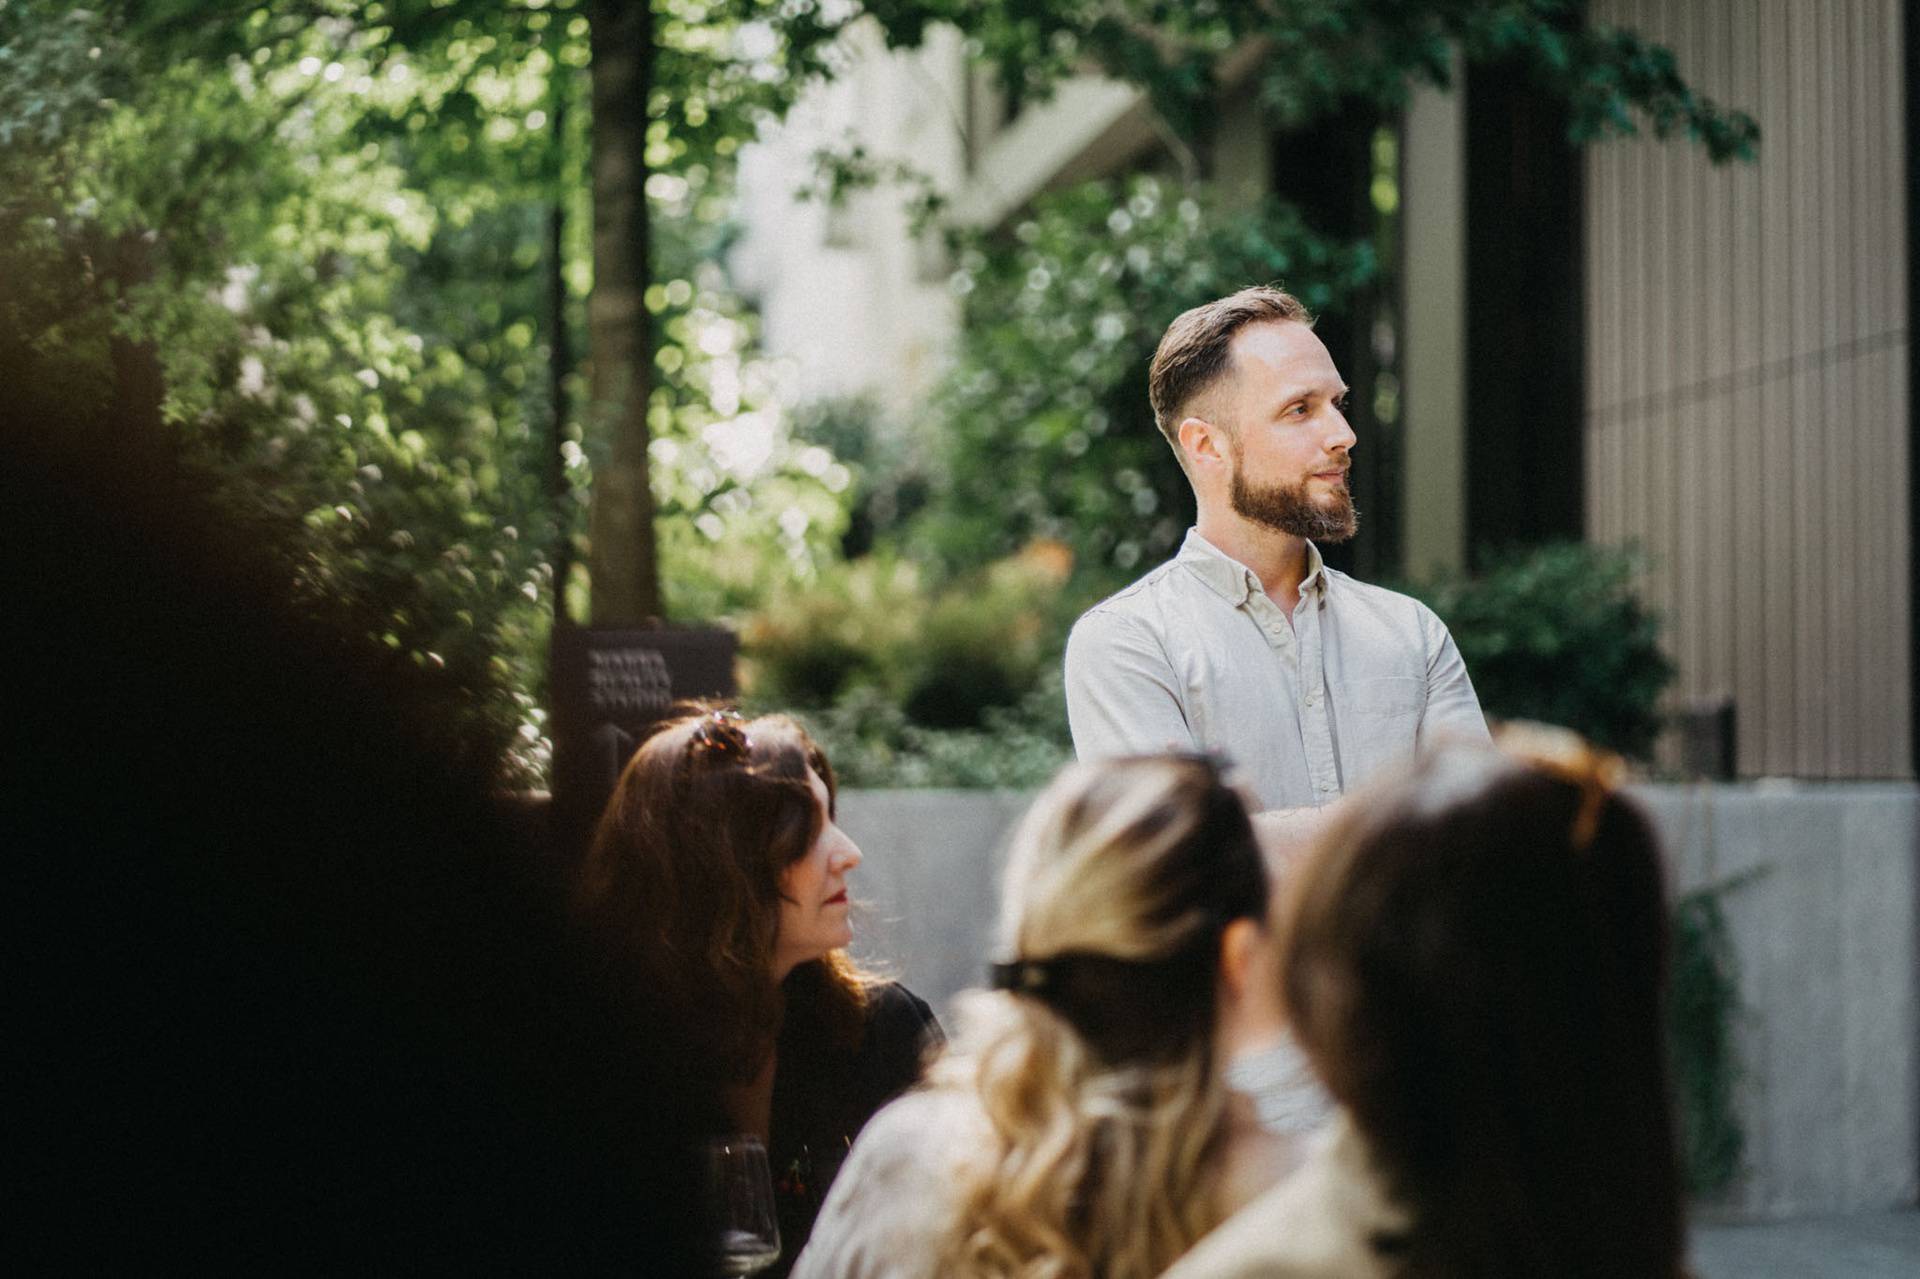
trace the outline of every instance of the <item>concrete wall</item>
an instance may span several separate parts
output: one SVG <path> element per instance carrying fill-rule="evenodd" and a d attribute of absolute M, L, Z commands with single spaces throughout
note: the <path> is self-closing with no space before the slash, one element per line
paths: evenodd
<path fill-rule="evenodd" d="M 1746 1173 L 1721 1206 L 1738 1216 L 1781 1217 L 1911 1204 L 1920 1192 L 1920 1003 L 1916 1002 L 1920 876 L 1916 874 L 1920 792 L 1907 785 L 1782 783 L 1737 787 L 1642 787 L 1666 839 L 1678 889 L 1732 883 L 1723 899 L 1733 933 L 1744 1012 L 1737 1039 L 1744 1073 L 1738 1104 L 1747 1138 Z"/>
<path fill-rule="evenodd" d="M 1784 1217 L 1912 1204 L 1920 1190 L 1920 934 L 1920 790 L 1908 785 L 1766 784 L 1718 787 L 1637 787 L 1667 839 L 1679 891 L 1737 880 L 1724 899 L 1736 947 L 1743 1012 L 1738 1038 L 1744 1072 L 1739 1102 L 1748 1145 L 1745 1174 L 1714 1211 L 1735 1217 Z M 950 1027 L 955 993 L 979 984 L 991 949 L 1003 846 L 1029 797 L 1013 793 L 946 791 L 850 791 L 841 796 L 841 823 L 867 854 L 856 876 L 856 894 L 870 904 L 859 920 L 859 951 L 933 1002 Z"/>
<path fill-rule="evenodd" d="M 1007 839 L 1031 797 L 1017 792 L 923 790 L 843 791 L 839 797 L 839 822 L 866 854 L 853 878 L 853 895 L 860 904 L 855 918 L 857 955 L 929 1000 L 945 1022 L 951 1025 L 952 997 L 962 989 L 983 984 L 998 902 L 998 875 Z"/>

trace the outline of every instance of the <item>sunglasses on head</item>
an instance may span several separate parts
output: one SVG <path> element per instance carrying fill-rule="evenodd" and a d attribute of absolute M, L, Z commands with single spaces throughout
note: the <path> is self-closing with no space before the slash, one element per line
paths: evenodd
<path fill-rule="evenodd" d="M 748 719 L 735 710 L 715 710 L 700 717 L 688 739 L 688 758 L 744 762 L 751 754 L 752 742 L 746 730 Z"/>

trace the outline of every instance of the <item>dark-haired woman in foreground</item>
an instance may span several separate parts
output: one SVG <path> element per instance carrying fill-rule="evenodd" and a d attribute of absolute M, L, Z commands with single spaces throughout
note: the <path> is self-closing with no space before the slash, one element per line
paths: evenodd
<path fill-rule="evenodd" d="M 1502 737 L 1506 750 L 1447 748 L 1421 759 L 1409 774 L 1372 790 L 1326 830 L 1283 905 L 1280 945 L 1285 998 L 1298 1039 L 1346 1115 L 1304 1168 L 1199 1244 L 1169 1278 L 1415 1276 L 1421 1279 L 1669 1279 L 1681 1273 L 1685 1233 L 1662 1029 L 1668 938 L 1661 863 L 1647 818 L 1613 789 L 1619 765 L 1561 731 L 1532 728 Z"/>
<path fill-rule="evenodd" d="M 995 991 L 974 995 L 953 1049 L 933 1068 L 931 1086 L 892 1105 L 863 1134 L 795 1273 L 808 1279 L 916 1279 L 1030 1276 L 1051 1279 L 1151 1279 L 1222 1218 L 1278 1179 L 1298 1145 L 1257 1099 L 1232 1089 L 1229 1063 L 1269 1057 L 1280 1026 L 1266 922 L 1268 877 L 1241 799 L 1205 758 L 1138 757 L 1069 767 L 1035 803 L 1012 843 L 1002 902 L 1003 962 L 995 967 Z M 1271 1063 L 1258 1072 L 1283 1088 L 1293 1081 Z"/>
<path fill-rule="evenodd" d="M 627 962 L 621 978 L 675 1011 L 678 1035 L 693 1045 L 685 1074 L 712 1085 L 716 1131 L 759 1136 L 767 1146 L 780 1222 L 783 1260 L 768 1274 L 783 1275 L 806 1240 L 827 1186 L 867 1118 L 918 1077 L 924 1051 L 940 1034 L 927 1004 L 899 985 L 863 975 L 843 949 L 852 941 L 847 880 L 862 854 L 837 824 L 834 773 L 820 749 L 793 720 L 777 715 L 748 720 L 730 711 L 705 711 L 670 722 L 645 741 L 624 771 L 592 842 L 583 882 L 586 904 Z"/>

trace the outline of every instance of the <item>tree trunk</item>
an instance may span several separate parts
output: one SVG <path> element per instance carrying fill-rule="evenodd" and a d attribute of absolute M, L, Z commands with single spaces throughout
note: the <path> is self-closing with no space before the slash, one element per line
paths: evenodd
<path fill-rule="evenodd" d="M 651 5 L 643 0 L 593 0 L 589 9 L 591 28 L 593 257 L 594 283 L 587 310 L 591 361 L 589 430 L 603 432 L 610 445 L 595 474 L 590 506 L 591 621 L 598 626 L 636 626 L 657 620 L 663 612 L 654 526 L 654 504 L 649 473 L 647 412 L 652 380 L 653 340 L 644 295 L 650 281 L 649 226 L 645 192 L 647 111 L 654 57 Z"/>
<path fill-rule="evenodd" d="M 556 528 L 551 555 L 553 574 L 553 622 L 560 626 L 572 621 L 566 605 L 567 586 L 574 554 L 574 501 L 564 457 L 569 409 L 567 382 L 573 371 L 573 354 L 568 322 L 568 299 L 565 275 L 565 249 L 568 164 L 567 116 L 573 77 L 577 74 L 572 68 L 556 66 L 553 73 L 551 123 L 554 164 L 548 210 L 546 257 L 549 353 L 549 390 L 551 433 L 546 456 L 546 489 Z"/>

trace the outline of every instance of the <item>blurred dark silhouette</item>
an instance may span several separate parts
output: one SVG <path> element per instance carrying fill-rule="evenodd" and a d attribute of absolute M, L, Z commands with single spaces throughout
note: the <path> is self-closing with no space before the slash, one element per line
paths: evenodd
<path fill-rule="evenodd" d="M 694 1272 L 686 1148 L 699 1118 L 681 1103 L 674 1046 L 643 993 L 619 986 L 570 918 L 558 868 L 530 848 L 492 796 L 493 762 L 446 731 L 458 690 L 376 645 L 348 610 L 292 606 L 293 543 L 215 510 L 208 481 L 180 463 L 155 412 L 123 383 L 119 405 L 97 413 L 35 373 L 33 349 L 0 333 L 0 834 L 26 964 L 10 1035 L 22 1064 L 11 1137 L 22 1254 L 78 1270 L 131 1262 L 143 1268 L 671 1274 Z"/>
<path fill-rule="evenodd" d="M 1405 1230 L 1375 1237 L 1391 1272 L 1425 1276 L 1674 1276 L 1682 1273 L 1685 1224 L 1663 1018 L 1669 946 L 1663 867 L 1653 829 L 1638 805 L 1615 790 L 1621 762 L 1562 730 L 1515 724 L 1500 736 L 1501 751 L 1461 746 L 1435 751 L 1335 819 L 1297 879 L 1283 919 L 1283 990 L 1296 1033 L 1334 1096 L 1348 1111 L 1392 1200 L 1410 1215 Z"/>
<path fill-rule="evenodd" d="M 1439 746 L 1342 805 L 1293 874 L 1278 911 L 1282 995 L 1296 1036 L 1342 1111 L 1301 1169 L 1194 1247 L 1166 1279 L 1222 1279 L 1279 1274 L 1347 1279 L 1678 1279 L 1685 1274 L 1683 1205 L 1664 1025 L 1669 945 L 1662 859 L 1647 815 L 1617 788 L 1625 766 L 1566 730 L 1511 724 L 1497 750 L 1464 742 Z"/>

